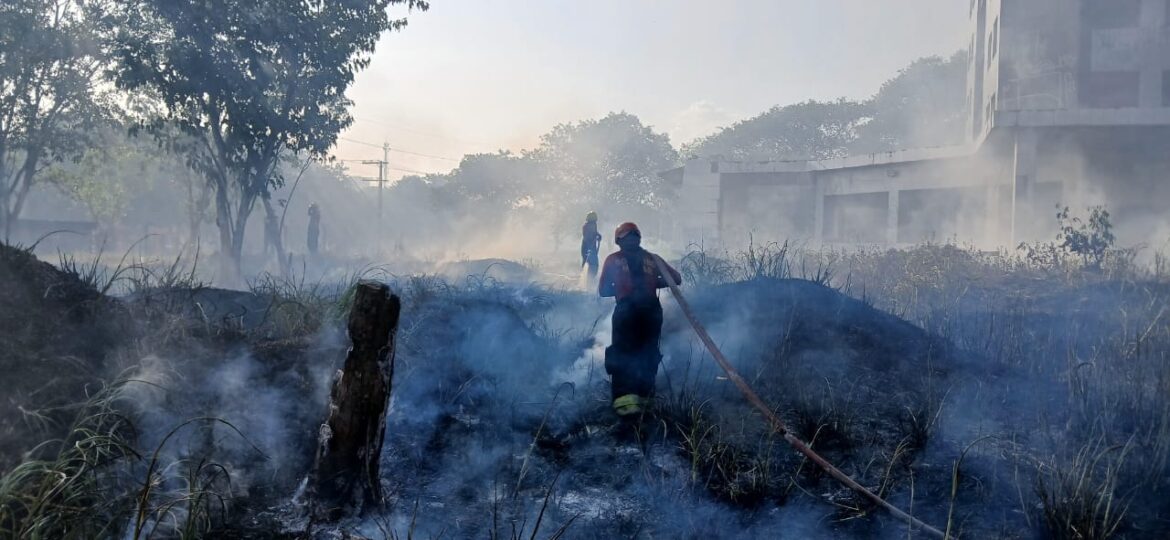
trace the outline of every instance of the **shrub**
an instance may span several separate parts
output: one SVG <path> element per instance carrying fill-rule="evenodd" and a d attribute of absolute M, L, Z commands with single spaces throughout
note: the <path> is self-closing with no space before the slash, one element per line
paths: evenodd
<path fill-rule="evenodd" d="M 1102 206 L 1088 207 L 1089 217 L 1085 220 L 1078 216 L 1070 216 L 1069 207 L 1058 207 L 1057 218 L 1060 230 L 1056 238 L 1061 248 L 1081 257 L 1084 263 L 1094 269 L 1100 269 L 1115 241 L 1109 212 Z"/>

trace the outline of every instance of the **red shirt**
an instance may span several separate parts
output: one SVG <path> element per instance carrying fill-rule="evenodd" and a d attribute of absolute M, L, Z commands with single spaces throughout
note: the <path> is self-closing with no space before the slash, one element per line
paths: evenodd
<path fill-rule="evenodd" d="M 630 269 L 627 256 L 619 251 L 608 256 L 603 264 L 599 282 L 599 295 L 603 297 L 615 297 L 618 301 L 637 296 L 654 296 L 657 289 L 669 287 L 666 280 L 659 270 L 655 260 L 658 256 L 644 250 L 641 257 L 643 269 L 640 280 L 636 279 Z M 675 284 L 682 284 L 681 274 L 664 262 Z"/>

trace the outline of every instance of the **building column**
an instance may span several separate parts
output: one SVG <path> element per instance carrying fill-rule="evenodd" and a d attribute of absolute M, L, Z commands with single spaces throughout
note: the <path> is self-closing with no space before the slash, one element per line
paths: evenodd
<path fill-rule="evenodd" d="M 1036 130 L 1024 128 L 1017 128 L 1014 133 L 1014 155 L 1012 175 L 1011 222 L 1011 244 L 1015 245 L 1030 238 L 1028 228 L 1031 222 L 1030 213 L 1034 207 L 1033 203 L 1037 168 L 1036 156 L 1037 152 L 1038 136 Z"/>
<path fill-rule="evenodd" d="M 814 228 L 814 241 L 818 248 L 822 247 L 824 242 L 825 210 L 825 187 L 819 179 L 814 179 L 814 217 L 815 221 Z"/>
<path fill-rule="evenodd" d="M 889 189 L 888 194 L 887 231 L 887 244 L 894 245 L 898 244 L 899 212 L 899 191 L 896 189 Z"/>
<path fill-rule="evenodd" d="M 1161 41 L 1159 37 L 1164 30 L 1168 3 L 1164 0 L 1143 0 L 1140 23 L 1143 33 L 1143 39 L 1147 40 L 1140 53 L 1146 57 L 1161 58 Z M 1144 61 L 1139 77 L 1139 108 L 1163 108 L 1163 67 L 1160 62 L 1152 62 Z"/>
<path fill-rule="evenodd" d="M 984 232 L 984 248 L 998 248 L 1002 238 L 1004 213 L 1000 206 L 1000 194 L 1001 186 L 999 182 L 1000 175 L 996 174 L 987 179 L 988 184 L 985 189 L 986 198 Z"/>

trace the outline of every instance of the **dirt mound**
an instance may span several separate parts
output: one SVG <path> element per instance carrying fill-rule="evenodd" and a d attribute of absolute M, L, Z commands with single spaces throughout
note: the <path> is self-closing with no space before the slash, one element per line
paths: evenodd
<path fill-rule="evenodd" d="M 254 330 L 269 322 L 272 309 L 278 303 L 279 299 L 250 292 L 208 287 L 196 288 L 171 288 L 140 291 L 126 298 L 126 301 L 146 311 L 160 311 L 192 321 L 214 326 L 218 328 L 228 328 L 243 331 Z"/>
<path fill-rule="evenodd" d="M 528 283 L 534 278 L 534 272 L 520 263 L 503 259 L 479 259 L 481 260 L 458 261 L 443 263 L 437 269 L 438 274 L 456 283 L 468 280 L 478 280 L 491 279 L 506 283 Z"/>
<path fill-rule="evenodd" d="M 0 395 L 6 396 L 0 403 L 0 471 L 6 471 L 18 456 L 49 436 L 60 434 L 63 416 L 51 410 L 74 402 L 97 384 L 106 369 L 104 361 L 106 354 L 120 343 L 128 329 L 125 314 L 118 302 L 104 297 L 76 274 L 65 272 L 37 259 L 27 251 L 0 244 L 0 350 L 5 351 L 0 357 Z"/>
<path fill-rule="evenodd" d="M 715 536 L 770 537 L 804 530 L 808 537 L 832 537 L 846 528 L 902 530 L 880 518 L 850 519 L 847 526 L 823 517 L 855 508 L 850 518 L 863 517 L 871 508 L 801 458 L 770 432 L 696 344 L 691 331 L 669 298 L 656 408 L 637 428 L 616 420 L 609 406 L 609 386 L 597 351 L 604 348 L 609 331 L 601 327 L 583 352 L 575 335 L 609 305 L 581 295 L 554 298 L 545 315 L 508 304 L 509 295 L 485 299 L 453 289 L 424 301 L 409 298 L 404 316 L 383 472 L 393 500 L 382 519 L 389 523 L 409 523 L 420 500 L 431 510 L 418 513 L 418 534 L 445 532 L 460 537 L 490 536 L 494 522 L 513 523 L 534 517 L 551 485 L 556 487 L 544 519 L 554 526 L 573 521 L 566 538 L 652 536 L 672 537 Z M 895 498 L 910 493 L 906 472 L 930 437 L 928 425 L 933 392 L 918 385 L 926 377 L 947 378 L 947 345 L 898 318 L 811 282 L 762 280 L 688 292 L 699 315 L 744 375 L 799 435 L 864 484 Z M 565 303 L 575 315 L 559 321 L 565 326 L 548 327 L 549 314 Z M 915 505 L 916 513 L 945 513 L 945 507 Z"/>
<path fill-rule="evenodd" d="M 947 382 L 955 365 L 955 352 L 948 343 L 899 318 L 829 288 L 808 281 L 760 279 L 690 292 L 693 308 L 721 348 L 770 407 L 777 411 L 793 432 L 863 484 L 890 492 L 905 488 L 906 468 L 931 441 L 933 424 Z M 713 429 L 714 436 L 703 444 L 691 444 L 683 437 L 684 458 L 697 459 L 711 479 L 706 484 L 717 498 L 751 507 L 766 501 L 785 502 L 795 486 L 825 495 L 830 503 L 865 509 L 868 504 L 812 467 L 801 467 L 801 460 L 774 436 L 695 341 L 681 314 L 667 314 L 664 380 L 668 387 L 661 414 L 673 421 L 678 431 Z"/>
<path fill-rule="evenodd" d="M 876 371 L 895 371 L 908 368 L 916 369 L 948 348 L 944 342 L 902 319 L 824 286 L 806 280 L 765 280 L 761 279 L 716 287 L 697 293 L 690 299 L 695 311 L 714 333 L 722 333 L 746 357 L 781 360 L 781 356 L 805 355 L 838 356 L 838 362 Z M 688 330 L 680 317 L 675 317 L 673 330 Z"/>

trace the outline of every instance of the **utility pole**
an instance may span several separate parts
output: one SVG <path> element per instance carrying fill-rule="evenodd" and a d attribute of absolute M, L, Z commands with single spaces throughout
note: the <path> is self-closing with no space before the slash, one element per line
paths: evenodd
<path fill-rule="evenodd" d="M 377 233 L 379 248 L 379 252 L 381 249 L 382 238 L 384 235 L 384 222 L 383 218 L 384 210 L 384 185 L 387 179 L 389 159 L 390 146 L 387 141 L 382 144 L 383 156 L 383 160 L 366 160 L 361 162 L 362 164 L 373 165 L 378 165 L 378 214 Z"/>
<path fill-rule="evenodd" d="M 383 215 L 383 194 L 384 184 L 388 175 L 388 159 L 390 148 L 388 142 L 384 142 L 382 147 L 383 149 L 383 159 L 380 167 L 379 180 L 379 229 L 383 225 L 382 221 Z"/>
<path fill-rule="evenodd" d="M 378 165 L 378 209 L 379 225 L 381 225 L 383 214 L 383 195 L 384 185 L 387 179 L 388 167 L 388 157 L 391 149 L 388 143 L 384 143 L 382 147 L 383 151 L 383 160 L 364 160 L 360 163 L 367 165 Z"/>

